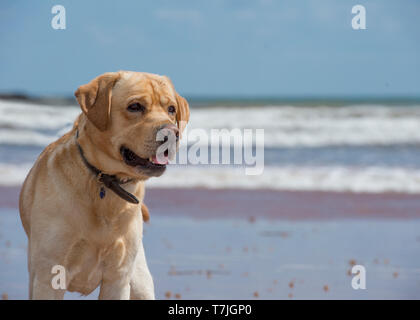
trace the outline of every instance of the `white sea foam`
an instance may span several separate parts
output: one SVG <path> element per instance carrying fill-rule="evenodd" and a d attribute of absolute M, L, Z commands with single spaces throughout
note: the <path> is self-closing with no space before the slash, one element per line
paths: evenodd
<path fill-rule="evenodd" d="M 211 167 L 201 167 L 189 166 L 187 167 L 169 167 L 166 173 L 158 178 L 151 178 L 146 185 L 152 188 L 188 188 L 199 187 L 213 189 L 227 188 L 250 189 L 290 190 L 301 191 L 322 191 L 378 193 L 385 192 L 420 193 L 420 170 L 382 167 L 345 167 L 341 166 L 325 167 L 296 167 L 292 166 L 278 167 L 266 167 L 263 174 L 258 176 L 246 176 L 243 168 Z M 27 163 L 22 165 L 0 164 L 0 185 L 7 186 L 16 186 L 22 183 L 32 164 Z"/>
<path fill-rule="evenodd" d="M 252 176 L 244 175 L 244 168 L 204 168 L 190 167 L 186 169 L 172 168 L 161 177 L 151 179 L 147 185 L 151 187 L 189 187 L 222 188 L 256 189 L 320 191 L 357 192 L 377 193 L 386 192 L 420 193 L 420 170 L 414 170 L 380 167 L 369 167 L 359 168 L 338 166 L 334 167 L 266 167 L 262 175 Z"/>
<path fill-rule="evenodd" d="M 306 107 L 276 106 L 240 108 L 215 108 L 194 110 L 188 129 L 201 128 L 208 130 L 216 128 L 250 128 L 254 129 L 261 128 L 265 129 L 265 145 L 270 147 L 317 146 L 340 145 L 380 145 L 399 144 L 420 143 L 420 106 L 412 107 L 401 107 L 358 105 L 359 106 L 336 107 Z"/>
<path fill-rule="evenodd" d="M 0 100 L 0 127 L 8 126 L 16 128 L 31 129 L 35 129 L 58 130 L 74 121 L 78 113 L 80 113 L 80 109 L 74 106 L 50 106 L 27 103 L 4 101 Z"/>
<path fill-rule="evenodd" d="M 190 122 L 187 129 L 190 134 L 195 129 L 203 129 L 209 133 L 211 129 L 245 129 L 265 129 L 265 145 L 269 147 L 276 147 L 346 145 L 379 145 L 402 144 L 420 144 L 420 106 L 401 107 L 360 105 L 343 107 L 303 107 L 281 106 L 249 107 L 225 107 L 197 108 L 192 110 Z M 69 128 L 81 110 L 76 106 L 63 107 L 45 106 L 5 101 L 0 100 L 0 143 L 7 144 L 44 146 L 53 141 Z M 243 142 L 249 145 L 252 141 Z M 188 139 L 183 140 L 184 145 Z M 190 144 L 195 142 L 190 139 Z"/>
<path fill-rule="evenodd" d="M 72 124 L 81 110 L 74 106 L 49 106 L 27 103 L 4 101 L 0 100 L 0 144 L 45 146 L 55 140 L 71 128 Z"/>
<path fill-rule="evenodd" d="M 2 128 L 4 129 L 0 129 L 0 144 L 20 145 L 25 146 L 32 145 L 36 146 L 40 146 L 42 147 L 47 145 L 57 139 L 60 136 L 57 134 L 47 134 L 29 130 L 12 130 Z"/>
<path fill-rule="evenodd" d="M 0 186 L 17 186 L 23 183 L 24 180 L 29 171 L 33 164 L 27 163 L 18 165 L 16 164 L 10 164 L 0 163 Z"/>

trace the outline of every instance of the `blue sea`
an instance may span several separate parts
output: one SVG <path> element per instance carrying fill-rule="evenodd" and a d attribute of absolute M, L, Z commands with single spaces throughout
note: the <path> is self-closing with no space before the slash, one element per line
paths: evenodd
<path fill-rule="evenodd" d="M 378 193 L 385 192 L 420 193 L 420 104 L 384 103 L 311 104 L 261 103 L 243 103 L 234 101 L 227 104 L 219 103 L 196 106 L 191 102 L 191 117 L 181 144 L 180 154 L 189 155 L 188 164 L 179 164 L 179 156 L 163 177 L 148 181 L 149 187 L 189 187 L 293 190 L 369 192 Z M 0 185 L 20 185 L 35 160 L 44 147 L 69 130 L 80 111 L 77 105 L 45 105 L 29 102 L 0 100 Z M 211 149 L 205 139 L 198 139 L 204 135 L 211 136 L 212 130 L 240 130 L 242 145 L 221 141 L 220 148 L 226 147 L 231 156 L 230 165 L 206 164 L 203 160 L 203 151 L 209 149 L 208 156 L 210 160 Z M 233 156 L 236 149 L 251 148 L 254 155 L 258 152 L 255 143 L 255 136 L 258 129 L 264 129 L 263 161 L 264 169 L 260 175 L 245 175 L 244 167 L 253 167 L 252 163 L 239 165 L 233 164 Z M 252 137 L 244 135 L 245 130 L 251 130 Z"/>

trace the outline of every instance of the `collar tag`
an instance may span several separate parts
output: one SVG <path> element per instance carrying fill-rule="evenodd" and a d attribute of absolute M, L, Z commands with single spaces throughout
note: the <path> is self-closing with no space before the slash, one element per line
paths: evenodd
<path fill-rule="evenodd" d="M 99 195 L 102 200 L 105 196 L 106 194 L 106 193 L 105 189 L 102 185 L 101 189 L 100 187 L 100 191 Z"/>

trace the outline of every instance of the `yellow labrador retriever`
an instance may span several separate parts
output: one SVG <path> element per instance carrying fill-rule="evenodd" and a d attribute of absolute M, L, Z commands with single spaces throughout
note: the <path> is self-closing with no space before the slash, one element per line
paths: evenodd
<path fill-rule="evenodd" d="M 121 71 L 102 75 L 76 90 L 75 95 L 83 111 L 76 121 L 72 130 L 46 148 L 39 157 L 25 180 L 20 197 L 20 212 L 22 223 L 29 240 L 28 249 L 28 265 L 30 278 L 29 295 L 31 299 L 62 299 L 66 290 L 87 295 L 100 286 L 99 299 L 154 299 L 154 286 L 146 261 L 142 242 L 143 220 L 148 218 L 148 212 L 143 202 L 146 179 L 162 175 L 168 162 L 169 136 L 177 144 L 178 138 L 189 118 L 188 102 L 176 92 L 169 78 L 153 74 Z M 65 283 L 54 283 L 55 272 L 65 271 Z M 164 145 L 165 151 L 158 154 Z"/>

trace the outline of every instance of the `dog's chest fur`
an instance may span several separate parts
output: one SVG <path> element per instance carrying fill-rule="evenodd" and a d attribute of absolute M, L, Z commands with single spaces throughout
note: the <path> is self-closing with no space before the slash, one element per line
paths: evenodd
<path fill-rule="evenodd" d="M 91 232 L 88 234 L 85 233 L 83 237 L 75 238 L 73 243 L 65 257 L 65 261 L 70 278 L 70 282 L 68 286 L 68 291 L 76 291 L 86 295 L 92 292 L 103 281 L 111 281 L 114 279 L 128 277 L 132 271 L 132 268 L 142 236 L 142 231 L 141 212 L 134 213 L 140 217 L 134 217 L 132 212 L 127 212 L 115 220 L 111 220 L 99 215 L 94 227 L 90 227 Z"/>

